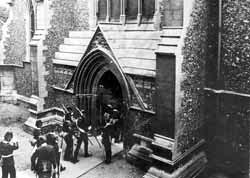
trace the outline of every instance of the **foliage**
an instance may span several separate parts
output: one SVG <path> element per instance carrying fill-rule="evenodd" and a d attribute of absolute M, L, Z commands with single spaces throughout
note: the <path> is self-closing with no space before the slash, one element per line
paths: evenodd
<path fill-rule="evenodd" d="M 250 53 L 249 39 L 250 37 L 249 33 L 250 19 L 249 2 L 245 0 L 239 1 L 229 0 L 223 1 L 223 19 L 222 42 L 222 56 L 223 60 L 222 65 L 222 76 L 224 79 L 224 85 L 225 89 L 239 92 L 248 93 L 250 92 L 250 77 L 249 73 L 250 69 L 250 59 L 249 61 Z"/>
<path fill-rule="evenodd" d="M 1 7 L 0 8 L 0 41 L 2 38 L 2 28 L 4 24 L 7 20 L 9 15 L 9 12 L 7 8 Z"/>
<path fill-rule="evenodd" d="M 7 21 L 9 14 L 9 13 L 8 9 L 4 7 L 0 7 L 0 21 L 5 22 Z"/>
<path fill-rule="evenodd" d="M 13 17 L 14 17 L 8 27 L 8 33 L 9 37 L 6 40 L 4 44 L 5 52 L 4 52 L 6 59 L 5 57 L 4 63 L 9 64 L 13 64 L 22 65 L 22 61 L 25 60 L 26 54 L 26 43 L 25 20 L 25 5 L 22 0 L 16 0 L 12 10 L 13 12 Z"/>
<path fill-rule="evenodd" d="M 48 97 L 46 99 L 46 107 L 57 105 L 54 100 L 55 92 L 52 87 L 56 82 L 56 78 L 54 72 L 52 61 L 54 54 L 58 51 L 59 45 L 63 43 L 63 39 L 68 36 L 68 31 L 79 30 L 84 30 L 88 29 L 88 15 L 87 2 L 86 0 L 79 4 L 78 5 L 77 0 L 54 0 L 50 8 L 54 11 L 52 19 L 50 23 L 52 27 L 48 30 L 48 34 L 44 42 L 48 49 L 45 54 L 46 58 L 45 66 L 48 73 L 45 78 L 47 82 Z M 81 13 L 80 10 L 84 10 Z M 67 78 L 64 79 L 67 80 Z"/>
<path fill-rule="evenodd" d="M 183 52 L 183 56 L 182 71 L 184 74 L 184 78 L 181 84 L 181 90 L 184 92 L 181 104 L 181 110 L 179 114 L 179 121 L 177 121 L 177 141 L 178 143 L 177 148 L 179 152 L 184 152 L 200 140 L 202 136 L 200 132 L 203 122 L 202 112 L 204 99 L 203 94 L 203 89 L 205 82 L 205 68 L 207 41 L 207 22 L 208 6 L 207 1 L 203 0 L 196 0 L 195 3 L 194 8 L 191 15 L 192 19 L 188 28 L 184 43 Z"/>

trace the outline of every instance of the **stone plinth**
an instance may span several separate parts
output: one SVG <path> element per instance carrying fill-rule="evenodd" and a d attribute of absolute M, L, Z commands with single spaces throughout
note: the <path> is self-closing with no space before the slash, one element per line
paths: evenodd
<path fill-rule="evenodd" d="M 41 132 L 44 133 L 48 132 L 49 131 L 51 126 L 56 125 L 62 125 L 62 122 L 64 118 L 64 111 L 59 108 L 52 108 L 39 112 L 36 111 L 31 109 L 29 110 L 31 114 L 31 115 L 24 124 L 23 128 L 24 128 L 25 131 L 32 134 L 35 129 L 39 129 L 36 126 L 36 121 L 38 120 L 42 121 L 42 127 Z"/>

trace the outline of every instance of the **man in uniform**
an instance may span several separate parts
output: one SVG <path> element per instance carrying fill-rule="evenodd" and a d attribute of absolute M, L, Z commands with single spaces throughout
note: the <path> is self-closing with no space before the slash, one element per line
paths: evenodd
<path fill-rule="evenodd" d="M 102 142 L 104 146 L 105 152 L 106 157 L 105 162 L 107 164 L 111 163 L 112 152 L 111 148 L 112 138 L 112 131 L 113 123 L 111 119 L 109 114 L 105 114 L 104 117 L 106 123 L 104 127 L 102 129 Z"/>
<path fill-rule="evenodd" d="M 88 125 L 87 125 L 85 112 L 83 109 L 80 113 L 81 115 L 76 122 L 76 128 L 79 134 L 78 138 L 77 139 L 77 144 L 74 153 L 73 159 L 73 163 L 77 163 L 79 160 L 77 159 L 78 155 L 82 142 L 84 143 L 84 153 L 85 153 L 84 157 L 87 157 L 92 156 L 88 151 L 88 132 L 87 134 L 88 129 Z"/>
<path fill-rule="evenodd" d="M 0 141 L 0 157 L 2 160 L 2 178 L 8 178 L 8 174 L 10 174 L 10 178 L 16 178 L 16 172 L 14 164 L 13 151 L 19 148 L 17 141 L 16 143 L 11 143 L 11 141 L 13 137 L 13 133 L 11 132 L 6 132 L 5 136 L 4 134 L 4 139 L 1 143 Z"/>
<path fill-rule="evenodd" d="M 67 113 L 66 113 L 64 122 L 63 123 L 63 129 L 62 129 L 65 134 L 64 133 L 64 138 L 66 145 L 64 156 L 64 160 L 67 161 L 72 161 L 73 159 L 73 134 L 72 121 L 71 117 L 72 117 L 72 111 L 70 110 L 71 112 Z"/>
<path fill-rule="evenodd" d="M 38 177 L 39 178 L 51 178 L 54 173 L 56 172 L 56 154 L 54 149 L 53 146 L 46 144 L 46 138 L 42 137 L 41 138 L 40 137 L 42 143 L 43 142 L 41 146 L 38 148 L 36 150 L 33 154 L 31 158 L 31 170 L 33 170 L 37 173 Z"/>

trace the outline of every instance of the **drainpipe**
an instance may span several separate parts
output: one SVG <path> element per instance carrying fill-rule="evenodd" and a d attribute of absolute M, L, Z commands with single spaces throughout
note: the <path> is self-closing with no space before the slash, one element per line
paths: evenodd
<path fill-rule="evenodd" d="M 221 36 L 222 30 L 222 0 L 219 0 L 219 7 L 218 22 L 218 49 L 217 53 L 218 51 L 217 62 L 217 89 L 221 89 L 221 75 L 220 77 L 221 69 L 221 38 L 222 34 Z"/>

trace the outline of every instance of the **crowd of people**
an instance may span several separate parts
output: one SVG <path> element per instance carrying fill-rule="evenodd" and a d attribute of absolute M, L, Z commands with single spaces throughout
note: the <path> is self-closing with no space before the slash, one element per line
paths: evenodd
<path fill-rule="evenodd" d="M 49 178 L 59 176 L 61 171 L 66 169 L 61 163 L 61 155 L 65 161 L 69 161 L 75 164 L 79 161 L 78 156 L 82 143 L 84 143 L 84 157 L 89 157 L 93 155 L 88 150 L 88 142 L 92 143 L 88 136 L 90 131 L 94 129 L 87 123 L 86 112 L 77 108 L 81 116 L 75 118 L 73 109 L 70 106 L 65 113 L 65 117 L 62 128 L 56 127 L 51 129 L 50 133 L 44 134 L 41 133 L 42 123 L 39 119 L 36 123 L 36 128 L 33 133 L 33 140 L 30 141 L 32 147 L 34 147 L 31 159 L 31 170 L 34 171 L 39 178 Z M 109 110 L 105 111 L 103 115 L 103 121 L 98 129 L 101 133 L 102 138 L 101 142 L 105 151 L 105 163 L 109 164 L 111 161 L 112 151 L 111 147 L 113 138 L 116 143 L 122 141 L 122 124 L 119 111 L 116 109 L 109 106 Z M 13 136 L 13 132 L 5 132 L 4 140 L 0 142 L 0 163 L 2 167 L 2 178 L 8 178 L 8 174 L 12 178 L 16 178 L 16 172 L 14 164 L 13 151 L 19 148 L 18 142 L 11 142 Z M 66 144 L 64 154 L 62 156 L 62 148 L 64 142 Z M 95 134 L 94 136 L 99 145 L 101 146 Z M 75 141 L 77 145 L 73 145 Z"/>

